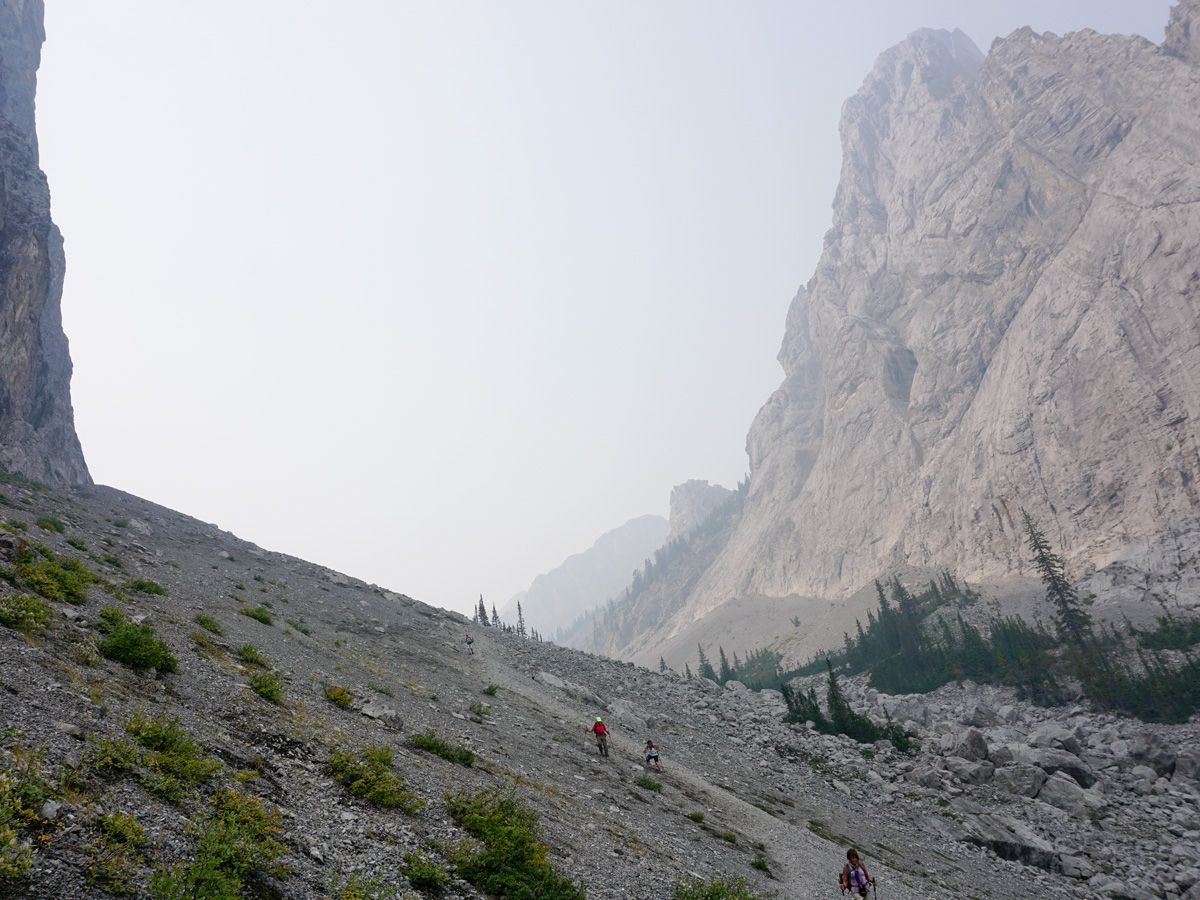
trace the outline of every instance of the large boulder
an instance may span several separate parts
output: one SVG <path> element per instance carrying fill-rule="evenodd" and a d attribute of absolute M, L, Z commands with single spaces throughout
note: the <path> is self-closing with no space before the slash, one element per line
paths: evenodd
<path fill-rule="evenodd" d="M 1075 755 L 1063 750 L 1018 746 L 1013 748 L 1015 763 L 1037 766 L 1049 774 L 1062 772 L 1070 776 L 1083 787 L 1090 787 L 1097 782 L 1097 777 L 1088 764 Z"/>
<path fill-rule="evenodd" d="M 1085 791 L 1073 778 L 1061 773 L 1055 773 L 1047 778 L 1037 795 L 1038 799 L 1068 813 L 1077 818 L 1085 817 L 1089 808 Z"/>
<path fill-rule="evenodd" d="M 958 736 L 950 755 L 966 760 L 973 761 L 987 760 L 988 756 L 988 746 L 986 740 L 981 732 L 975 728 L 968 728 Z"/>
<path fill-rule="evenodd" d="M 1001 789 L 1012 795 L 1032 798 L 1036 796 L 1048 777 L 1042 769 L 1031 765 L 1014 765 L 996 770 L 993 778 L 993 782 L 997 788 Z"/>
<path fill-rule="evenodd" d="M 1184 748 L 1177 753 L 1175 765 L 1172 775 L 1172 781 L 1185 780 L 1190 780 L 1194 782 L 1200 782 L 1200 750 L 1193 748 Z"/>
<path fill-rule="evenodd" d="M 980 728 L 984 728 L 998 724 L 1000 720 L 995 709 L 985 702 L 978 700 L 967 701 L 960 720 L 963 724 Z"/>
<path fill-rule="evenodd" d="M 1055 748 L 1065 750 L 1071 754 L 1078 755 L 1082 752 L 1084 746 L 1082 730 L 1078 728 L 1071 728 L 1059 722 L 1052 721 L 1039 726 L 1030 732 L 1027 741 L 1030 746 L 1042 748 Z"/>
<path fill-rule="evenodd" d="M 1158 775 L 1170 776 L 1175 767 L 1177 755 L 1174 749 L 1159 735 L 1151 732 L 1145 732 L 1134 736 L 1130 741 L 1129 750 L 1129 756 L 1134 762 L 1152 767 Z"/>
<path fill-rule="evenodd" d="M 947 769 L 962 782 L 969 784 L 982 784 L 992 779 L 995 768 L 991 762 L 985 760 L 979 761 L 973 761 L 958 757 L 950 757 L 945 762 Z"/>

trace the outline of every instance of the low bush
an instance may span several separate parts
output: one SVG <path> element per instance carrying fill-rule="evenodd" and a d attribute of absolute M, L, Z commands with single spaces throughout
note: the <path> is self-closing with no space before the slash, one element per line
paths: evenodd
<path fill-rule="evenodd" d="M 730 878 L 716 877 L 709 881 L 705 881 L 690 879 L 676 884 L 673 894 L 673 900 L 766 900 L 773 895 L 763 894 L 752 890 L 743 878 Z"/>
<path fill-rule="evenodd" d="M 452 859 L 459 875 L 484 893 L 501 898 L 553 897 L 557 900 L 583 900 L 585 893 L 581 887 L 554 872 L 546 858 L 547 848 L 539 839 L 537 813 L 511 790 L 489 788 L 474 792 L 461 791 L 447 795 L 447 807 L 453 820 L 479 843 L 464 842 L 453 850 Z"/>
<path fill-rule="evenodd" d="M 36 520 L 37 526 L 43 530 L 49 532 L 61 534 L 66 531 L 66 525 L 59 518 L 52 516 L 43 516 Z"/>
<path fill-rule="evenodd" d="M 192 860 L 178 864 L 170 870 L 158 872 L 151 881 L 151 893 L 155 900 L 191 900 L 195 898 L 232 899 L 246 895 L 246 881 L 279 872 L 273 866 L 286 852 L 286 847 L 275 838 L 281 831 L 281 813 L 255 797 L 228 790 L 222 790 L 213 795 L 206 811 L 193 829 L 197 841 Z"/>
<path fill-rule="evenodd" d="M 705 813 L 701 811 L 696 811 L 688 814 L 688 818 L 697 823 L 702 823 L 705 819 Z"/>
<path fill-rule="evenodd" d="M 236 654 L 242 661 L 248 664 L 259 666 L 263 668 L 270 668 L 270 663 L 254 645 L 247 643 L 237 649 Z"/>
<path fill-rule="evenodd" d="M 750 862 L 751 867 L 755 869 L 769 874 L 770 870 L 768 860 L 764 857 L 760 855 Z"/>
<path fill-rule="evenodd" d="M 255 673 L 249 680 L 249 684 L 254 693 L 274 704 L 279 705 L 283 700 L 283 686 L 276 673 L 269 671 Z"/>
<path fill-rule="evenodd" d="M 352 873 L 344 883 L 339 883 L 336 877 L 331 887 L 336 893 L 336 900 L 392 900 L 396 895 L 395 888 L 389 885 L 379 876 L 366 876 L 359 873 Z"/>
<path fill-rule="evenodd" d="M 648 774 L 643 774 L 635 780 L 635 784 L 643 789 L 658 793 L 662 793 L 663 785 Z"/>
<path fill-rule="evenodd" d="M 476 755 L 469 749 L 462 745 L 449 742 L 437 735 L 433 730 L 429 729 L 425 732 L 414 735 L 410 742 L 411 747 L 434 754 L 450 762 L 467 767 L 472 767 Z"/>
<path fill-rule="evenodd" d="M 729 843 L 737 843 L 738 837 L 735 832 L 728 831 L 723 832 L 719 832 L 718 835 L 721 839 Z"/>
<path fill-rule="evenodd" d="M 115 811 L 109 814 L 99 816 L 96 821 L 98 837 L 86 846 L 88 860 L 87 875 L 89 882 L 99 886 L 109 893 L 119 895 L 135 893 L 135 886 L 131 875 L 143 861 L 140 851 L 147 841 L 144 829 L 132 816 Z"/>
<path fill-rule="evenodd" d="M 124 727 L 142 749 L 135 765 L 141 768 L 140 780 L 147 789 L 172 802 L 178 802 L 222 770 L 222 764 L 215 758 L 205 755 L 200 745 L 176 718 L 163 714 L 151 717 L 138 709 Z"/>
<path fill-rule="evenodd" d="M 266 608 L 262 606 L 256 607 L 244 607 L 240 609 L 241 613 L 266 625 L 273 625 L 273 614 Z"/>
<path fill-rule="evenodd" d="M 195 616 L 193 622 L 208 631 L 218 636 L 223 636 L 224 632 L 220 622 L 214 617 L 210 615 L 201 613 Z"/>
<path fill-rule="evenodd" d="M 53 552 L 39 545 L 36 553 L 28 548 L 19 553 L 14 561 L 16 574 L 24 587 L 49 600 L 80 605 L 86 600 L 89 585 L 98 580 L 96 575 L 77 559 L 56 556 Z"/>
<path fill-rule="evenodd" d="M 417 851 L 413 851 L 405 854 L 402 872 L 414 888 L 432 896 L 440 896 L 451 881 L 451 876 L 439 862 Z"/>
<path fill-rule="evenodd" d="M 44 600 L 35 596 L 17 594 L 0 598 L 0 624 L 27 634 L 45 630 L 49 626 L 51 618 L 51 610 Z"/>
<path fill-rule="evenodd" d="M 327 686 L 324 692 L 326 699 L 343 709 L 349 708 L 353 703 L 355 699 L 354 694 L 344 687 L 335 685 Z"/>
<path fill-rule="evenodd" d="M 494 684 L 489 684 L 488 687 L 483 690 L 483 693 L 488 696 L 496 696 L 498 689 L 498 685 Z"/>
<path fill-rule="evenodd" d="M 177 671 L 177 661 L 168 645 L 159 639 L 152 626 L 132 623 L 122 610 L 108 605 L 102 610 L 98 628 L 106 635 L 97 646 L 98 651 L 105 657 L 129 666 L 139 671 L 154 669 L 161 673 L 171 673 Z"/>
<path fill-rule="evenodd" d="M 351 795 L 383 808 L 396 808 L 410 814 L 414 813 L 424 806 L 424 801 L 410 790 L 404 777 L 393 769 L 394 751 L 385 745 L 370 745 L 359 754 L 349 750 L 334 751 L 330 757 L 326 767 L 349 791 Z"/>
<path fill-rule="evenodd" d="M 88 549 L 88 545 L 82 540 L 76 537 L 69 537 L 65 539 L 68 545 L 81 552 L 86 552 Z"/>
<path fill-rule="evenodd" d="M 146 579 L 136 579 L 128 582 L 126 586 L 128 589 L 149 595 L 162 596 L 166 595 L 167 591 L 162 585 L 152 580 Z"/>

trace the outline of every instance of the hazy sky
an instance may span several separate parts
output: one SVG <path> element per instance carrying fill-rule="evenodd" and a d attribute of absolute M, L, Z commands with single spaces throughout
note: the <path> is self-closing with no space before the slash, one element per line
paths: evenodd
<path fill-rule="evenodd" d="M 666 513 L 670 486 L 692 477 L 732 484 L 747 470 L 743 439 L 753 415 L 782 378 L 775 360 L 789 298 L 815 267 L 839 168 L 838 113 L 882 51 L 919 26 L 961 27 L 982 46 L 1024 24 L 1058 33 L 1086 26 L 1161 39 L 1169 0 L 861 0 L 857 2 L 397 2 L 393 0 L 50 0 L 37 106 L 41 149 L 68 255 L 63 313 L 75 363 L 74 400 L 79 431 L 94 478 L 218 524 L 260 544 L 323 563 L 436 604 L 465 610 L 480 592 L 498 603 L 609 529 L 643 512 Z"/>

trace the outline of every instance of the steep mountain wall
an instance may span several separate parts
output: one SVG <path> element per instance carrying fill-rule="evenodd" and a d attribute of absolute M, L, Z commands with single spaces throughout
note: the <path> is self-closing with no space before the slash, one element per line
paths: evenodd
<path fill-rule="evenodd" d="M 1020 509 L 1026 509 L 1048 529 L 1080 578 L 1192 524 L 1200 511 L 1200 71 L 1200 3 L 1190 0 L 1174 9 L 1167 45 L 1085 31 L 1060 37 L 1024 29 L 994 43 L 986 58 L 962 32 L 920 31 L 882 55 L 860 91 L 845 104 L 841 129 L 844 159 L 831 227 L 817 271 L 792 302 L 780 357 L 786 380 L 759 413 L 749 433 L 750 489 L 736 526 L 712 563 L 701 563 L 678 613 L 654 634 L 663 642 L 735 598 L 822 597 L 840 602 L 883 573 L 910 567 L 947 567 L 969 580 L 1000 582 L 1022 571 Z"/>
<path fill-rule="evenodd" d="M 39 165 L 34 121 L 34 96 L 43 32 L 43 4 L 38 0 L 3 0 L 0 4 L 0 467 L 50 484 L 91 484 L 75 430 L 70 395 L 71 360 L 61 322 L 60 303 L 65 266 L 61 234 L 51 220 L 49 188 Z"/>

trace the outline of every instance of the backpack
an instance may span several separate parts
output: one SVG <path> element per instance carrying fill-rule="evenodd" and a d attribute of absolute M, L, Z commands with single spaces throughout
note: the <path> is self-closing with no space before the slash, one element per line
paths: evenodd
<path fill-rule="evenodd" d="M 860 862 L 857 868 L 851 869 L 850 864 L 846 862 L 838 883 L 853 894 L 857 892 L 862 896 L 866 896 L 866 890 L 869 886 L 867 868 Z M 859 870 L 862 874 L 858 875 Z"/>

